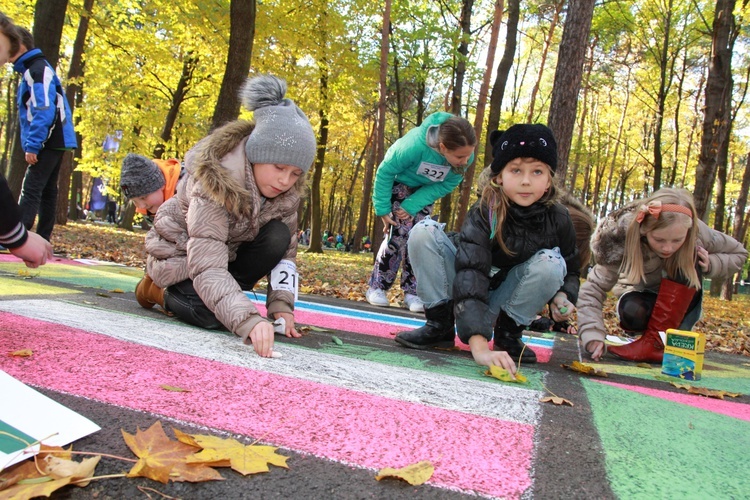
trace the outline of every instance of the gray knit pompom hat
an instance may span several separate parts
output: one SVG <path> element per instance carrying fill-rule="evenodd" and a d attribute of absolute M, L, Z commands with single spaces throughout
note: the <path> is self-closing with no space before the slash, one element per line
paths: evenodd
<path fill-rule="evenodd" d="M 240 97 L 243 104 L 247 109 L 254 112 L 255 127 L 247 141 L 245 149 L 248 160 L 252 163 L 265 163 L 297 166 L 306 173 L 313 163 L 316 153 L 316 137 L 307 117 L 293 101 L 284 97 L 287 89 L 285 81 L 269 74 L 248 79 L 241 89 Z"/>

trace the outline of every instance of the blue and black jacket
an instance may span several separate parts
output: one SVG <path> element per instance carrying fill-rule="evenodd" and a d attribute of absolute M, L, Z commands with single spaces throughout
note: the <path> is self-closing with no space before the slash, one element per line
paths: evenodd
<path fill-rule="evenodd" d="M 39 49 L 31 49 L 14 62 L 14 70 L 22 75 L 18 96 L 19 117 L 22 143 L 24 152 L 38 154 L 43 148 L 63 150 L 75 149 L 77 145 L 70 108 L 60 81 L 56 74 Z"/>

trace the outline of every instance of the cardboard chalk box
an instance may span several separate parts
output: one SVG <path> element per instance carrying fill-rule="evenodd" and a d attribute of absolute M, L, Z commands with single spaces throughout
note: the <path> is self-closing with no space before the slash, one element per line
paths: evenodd
<path fill-rule="evenodd" d="M 687 380 L 700 380 L 703 367 L 705 346 L 706 340 L 704 334 L 695 332 L 672 329 L 666 330 L 666 339 L 662 367 L 662 373 L 666 375 L 677 377 Z"/>

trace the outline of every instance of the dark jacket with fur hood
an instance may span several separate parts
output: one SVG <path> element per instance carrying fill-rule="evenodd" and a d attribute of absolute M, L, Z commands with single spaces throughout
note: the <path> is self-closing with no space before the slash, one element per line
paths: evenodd
<path fill-rule="evenodd" d="M 176 195 L 159 208 L 153 227 L 146 236 L 147 272 L 157 286 L 164 288 L 189 278 L 193 280 L 195 290 L 206 305 L 229 330 L 245 337 L 257 323 L 264 320 L 228 270 L 228 263 L 235 260 L 237 248 L 244 242 L 253 241 L 261 227 L 271 220 L 279 219 L 289 227 L 291 237 L 284 259 L 296 261 L 297 210 L 299 203 L 298 185 L 272 199 L 263 199 L 256 186 L 251 164 L 246 159 L 245 144 L 253 129 L 252 122 L 235 121 L 218 129 L 198 143 L 185 157 L 186 177 L 179 183 Z M 292 312 L 294 304 L 292 292 L 269 290 L 267 300 L 268 318 L 277 312 Z"/>
<path fill-rule="evenodd" d="M 579 301 L 577 305 L 580 340 L 584 346 L 592 340 L 604 341 L 607 332 L 603 321 L 602 310 L 606 294 L 611 290 L 617 298 L 627 291 L 658 290 L 664 274 L 664 260 L 651 250 L 644 240 L 640 246 L 644 260 L 644 271 L 645 279 L 639 283 L 628 283 L 624 275 L 619 272 L 624 256 L 627 229 L 634 217 L 639 203 L 634 203 L 611 213 L 601 221 L 592 239 L 592 248 L 596 264 L 589 274 L 587 280 L 581 287 Z M 705 277 L 728 277 L 742 268 L 748 253 L 741 244 L 732 238 L 718 231 L 711 229 L 699 219 L 697 244 L 709 252 L 710 267 Z"/>
<path fill-rule="evenodd" d="M 549 206 L 535 204 L 530 207 L 517 207 L 511 210 L 503 226 L 504 241 L 514 255 L 507 255 L 500 247 L 495 238 L 490 239 L 490 227 L 486 209 L 478 201 L 469 211 L 460 233 L 452 237 L 457 249 L 455 262 L 456 272 L 453 289 L 453 298 L 459 337 L 466 343 L 471 336 L 478 334 L 490 339 L 494 326 L 488 313 L 490 291 L 500 286 L 514 266 L 524 263 L 539 250 L 558 247 L 567 264 L 567 272 L 561 289 L 572 303 L 576 303 L 578 294 L 580 265 L 573 226 L 567 209 L 557 202 Z M 498 272 L 490 277 L 491 267 L 499 268 Z"/>

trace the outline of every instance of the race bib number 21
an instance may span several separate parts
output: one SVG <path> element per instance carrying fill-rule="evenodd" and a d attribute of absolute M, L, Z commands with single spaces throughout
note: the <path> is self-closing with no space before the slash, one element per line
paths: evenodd
<path fill-rule="evenodd" d="M 296 269 L 296 264 L 292 261 L 284 259 L 280 261 L 278 265 L 270 273 L 271 288 L 274 290 L 279 290 L 288 291 L 293 293 L 295 302 L 298 300 L 298 286 L 299 276 Z"/>

